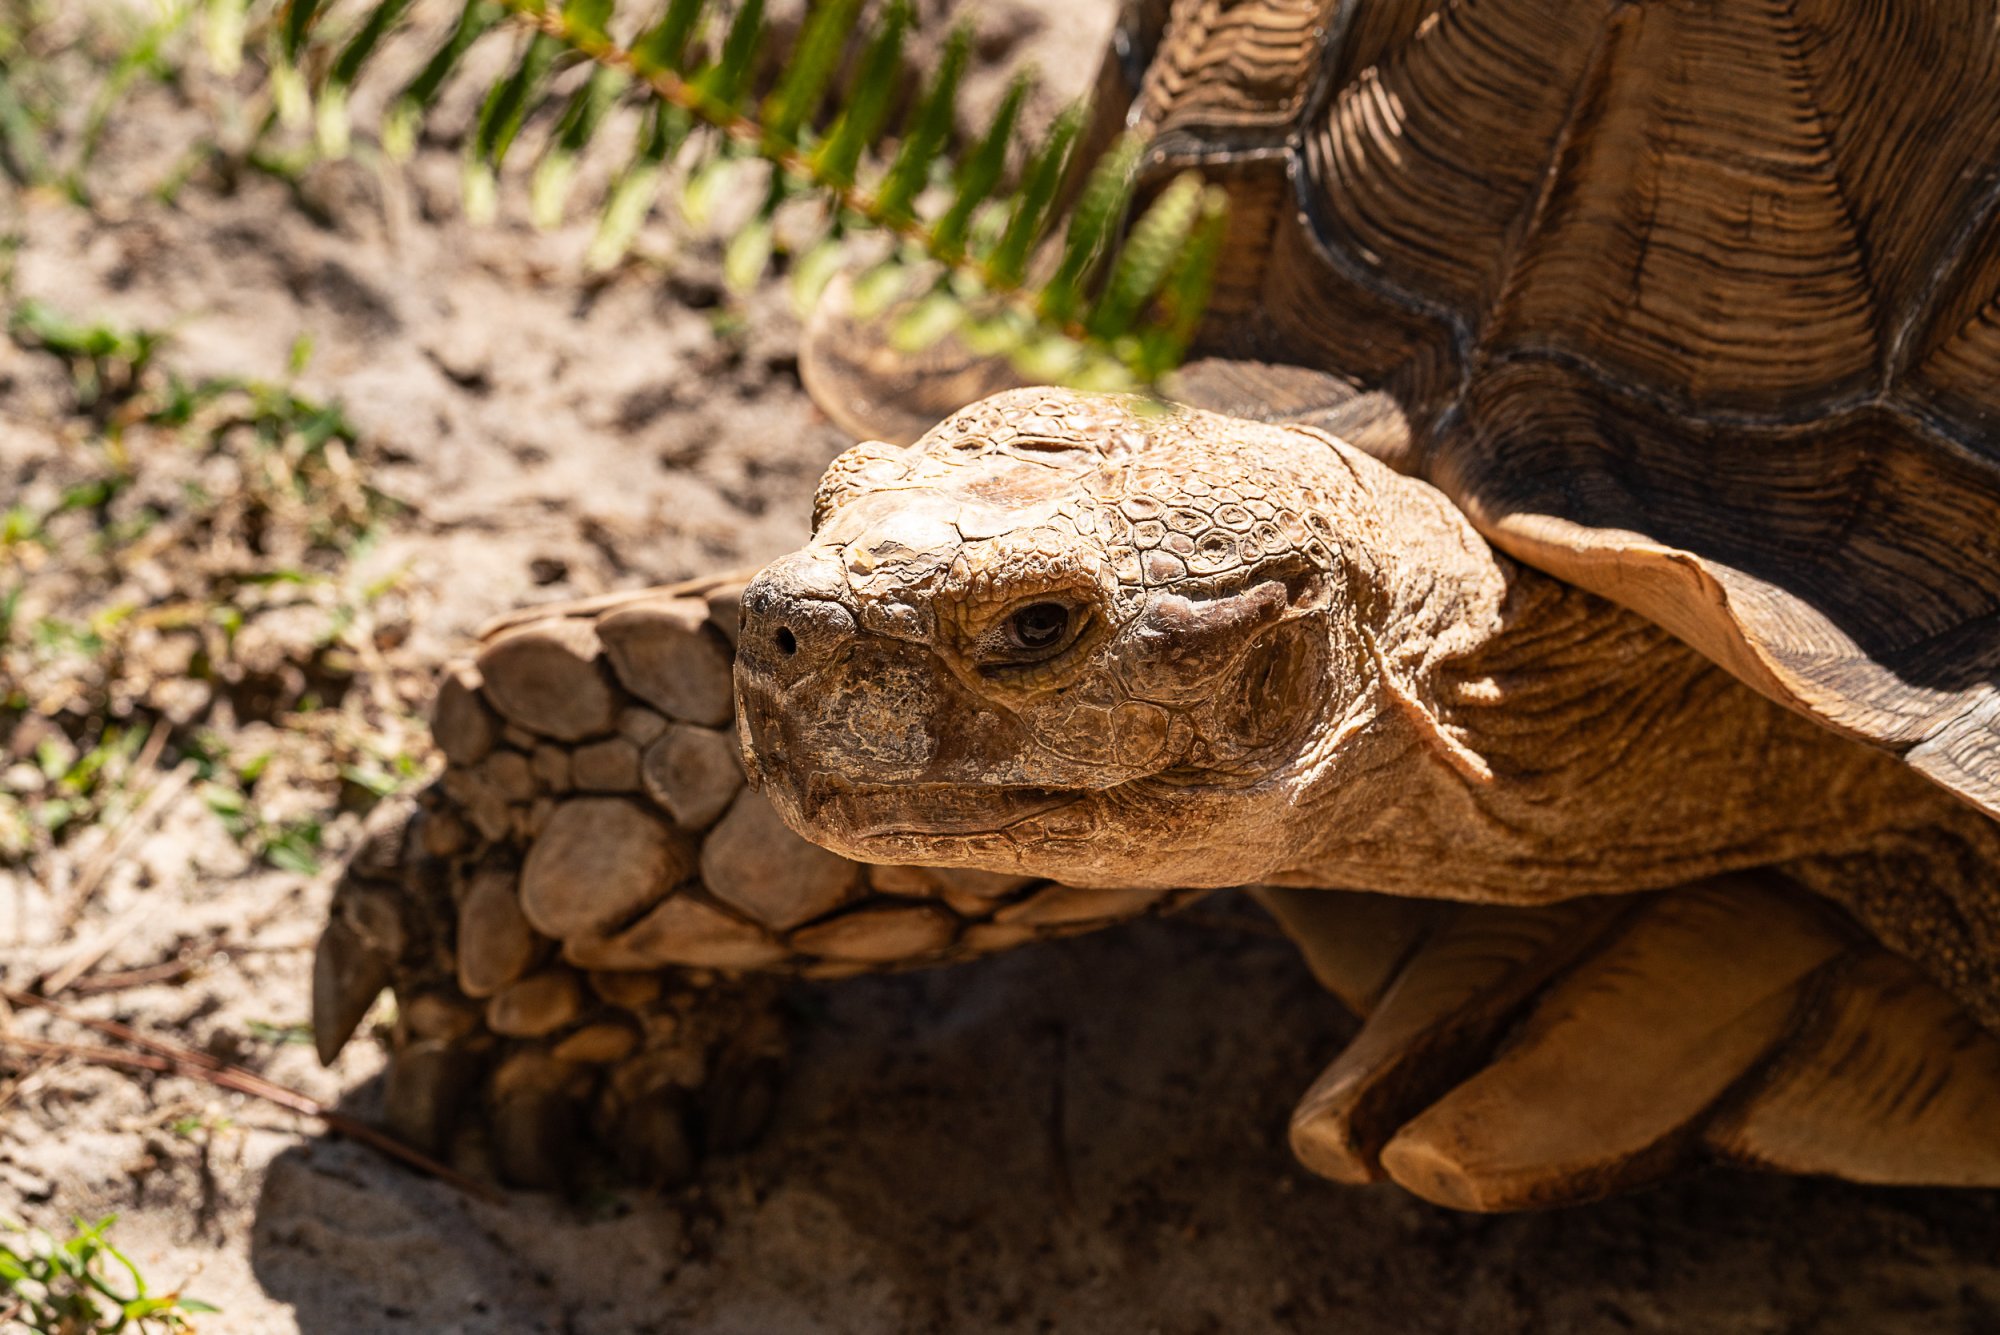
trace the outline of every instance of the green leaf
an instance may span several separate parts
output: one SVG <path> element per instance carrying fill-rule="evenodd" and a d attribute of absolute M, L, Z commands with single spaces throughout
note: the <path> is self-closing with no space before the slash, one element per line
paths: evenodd
<path fill-rule="evenodd" d="M 468 217 L 478 223 L 490 222 L 497 211 L 498 170 L 556 57 L 563 48 L 557 40 L 539 31 L 533 34 L 510 76 L 490 89 L 484 103 L 463 171 L 464 208 Z"/>
<path fill-rule="evenodd" d="M 662 102 L 654 103 L 639 148 L 613 184 L 600 215 L 597 233 L 586 255 L 586 265 L 595 272 L 609 269 L 624 257 L 653 206 L 665 162 L 683 143 L 693 123 L 684 109 Z"/>
<path fill-rule="evenodd" d="M 327 84 L 345 86 L 352 85 L 385 36 L 408 9 L 411 0 L 374 0 L 362 24 L 335 59 L 328 75 Z"/>
<path fill-rule="evenodd" d="M 632 49 L 633 66 L 643 75 L 665 74 L 679 76 L 686 47 L 707 0 L 671 0 L 661 20 L 637 39 Z"/>
<path fill-rule="evenodd" d="M 1094 168 L 1081 193 L 1070 220 L 1061 261 L 1039 299 L 1041 314 L 1058 325 L 1069 323 L 1080 304 L 1083 287 L 1107 248 L 1129 200 L 1143 143 L 1135 134 L 1122 135 Z"/>
<path fill-rule="evenodd" d="M 1052 126 L 1047 140 L 1026 167 L 1005 229 L 987 264 L 994 282 L 1003 287 L 1017 287 L 1024 276 L 1029 257 L 1051 221 L 1053 208 L 1084 120 L 1085 108 L 1074 104 L 1061 113 Z"/>
<path fill-rule="evenodd" d="M 865 321 L 883 313 L 898 299 L 909 284 L 912 274 L 908 264 L 898 258 L 870 267 L 853 284 L 852 309 L 855 317 Z"/>
<path fill-rule="evenodd" d="M 225 77 L 233 76 L 241 67 L 248 0 L 207 0 L 202 10 L 202 42 L 217 73 Z"/>
<path fill-rule="evenodd" d="M 605 44 L 609 42 L 608 26 L 615 8 L 615 0 L 565 0 L 562 15 L 565 32 L 571 37 L 588 44 Z"/>
<path fill-rule="evenodd" d="M 350 123 L 347 109 L 350 89 L 383 39 L 408 8 L 410 0 L 374 0 L 362 24 L 336 57 L 320 90 L 316 103 L 315 138 L 322 155 L 337 159 L 345 156 L 349 149 Z"/>
<path fill-rule="evenodd" d="M 822 238 L 794 262 L 790 274 L 790 288 L 794 309 L 801 318 L 808 316 L 818 305 L 827 287 L 840 270 L 845 258 L 842 242 L 837 234 Z"/>
<path fill-rule="evenodd" d="M 759 216 L 735 233 L 725 250 L 723 265 L 724 282 L 729 288 L 740 293 L 752 289 L 768 267 L 773 249 L 773 225 L 770 216 Z"/>
<path fill-rule="evenodd" d="M 717 154 L 700 163 L 690 174 L 682 189 L 679 202 L 684 219 L 695 228 L 705 228 L 716 205 L 724 196 L 736 177 L 748 164 L 743 159 L 725 154 Z"/>
<path fill-rule="evenodd" d="M 49 178 L 49 168 L 40 126 L 16 92 L 8 69 L 0 64 L 0 164 L 21 185 L 35 185 Z"/>
<path fill-rule="evenodd" d="M 313 1041 L 310 1025 L 302 1022 L 279 1024 L 257 1019 L 250 1019 L 245 1022 L 245 1027 L 250 1036 L 258 1041 L 278 1045 L 306 1045 Z"/>
<path fill-rule="evenodd" d="M 891 345 L 901 351 L 915 352 L 930 348 L 965 323 L 966 311 L 963 301 L 941 284 L 900 315 L 889 329 Z"/>
<path fill-rule="evenodd" d="M 1129 331 L 1147 302 L 1153 297 L 1183 251 L 1199 221 L 1204 188 L 1199 174 L 1190 170 L 1173 179 L 1128 231 L 1104 289 L 1084 323 L 1091 337 L 1108 342 Z"/>
<path fill-rule="evenodd" d="M 862 0 L 820 0 L 812 5 L 790 57 L 789 64 L 776 90 L 767 98 L 762 110 L 765 139 L 784 149 L 795 148 L 799 130 L 819 108 L 861 11 Z"/>
<path fill-rule="evenodd" d="M 299 62 L 306 46 L 309 33 L 319 7 L 318 0 L 287 0 L 281 27 L 281 49 L 286 62 L 296 66 Z"/>
<path fill-rule="evenodd" d="M 509 77 L 488 91 L 474 135 L 473 153 L 479 159 L 497 169 L 501 164 L 557 57 L 565 48 L 561 42 L 546 33 L 538 31 L 531 37 Z"/>
<path fill-rule="evenodd" d="M 502 17 L 503 11 L 489 0 L 467 0 L 452 31 L 417 75 L 395 98 L 385 119 L 383 146 L 392 158 L 407 159 L 414 148 L 417 126 L 441 94 L 442 88 L 470 48 Z"/>
<path fill-rule="evenodd" d="M 933 229 L 935 251 L 942 257 L 951 259 L 963 254 L 967 232 L 975 209 L 992 192 L 1005 168 L 1019 113 L 1033 85 L 1025 74 L 1014 79 L 985 136 L 960 166 L 956 176 L 954 202 Z"/>
<path fill-rule="evenodd" d="M 913 220 L 912 204 L 928 180 L 930 166 L 946 147 L 952 130 L 957 90 L 970 50 L 970 30 L 960 25 L 948 38 L 936 73 L 875 199 L 879 215 L 893 222 L 906 223 Z"/>
<path fill-rule="evenodd" d="M 1079 377 L 1086 358 L 1086 349 L 1074 340 L 1059 334 L 1045 332 L 1038 337 L 1026 340 L 1011 355 L 1012 363 L 1026 378 L 1035 383 L 1071 384 Z"/>
<path fill-rule="evenodd" d="M 1227 194 L 1221 187 L 1210 185 L 1202 193 L 1200 217 L 1192 236 L 1183 249 L 1174 270 L 1164 281 L 1160 301 L 1166 319 L 1139 336 L 1135 367 L 1147 379 L 1156 379 L 1179 364 L 1192 343 L 1211 294 L 1215 274 L 1223 250 L 1227 228 Z"/>
<path fill-rule="evenodd" d="M 575 91 L 565 108 L 536 171 L 531 188 L 531 214 L 537 227 L 553 227 L 560 222 L 580 154 L 587 146 L 627 82 L 622 72 L 608 66 L 594 66 L 587 80 Z"/>
<path fill-rule="evenodd" d="M 885 125 L 901 81 L 903 43 L 914 20 L 909 0 L 891 0 L 862 57 L 851 100 L 837 119 L 831 132 L 811 157 L 811 168 L 818 177 L 837 186 L 852 186 L 863 152 L 875 142 Z"/>
<path fill-rule="evenodd" d="M 698 92 L 718 108 L 734 110 L 741 102 L 753 72 L 762 33 L 764 0 L 745 0 L 735 15 L 718 58 L 696 81 Z"/>
<path fill-rule="evenodd" d="M 321 867 L 317 852 L 321 834 L 318 824 L 308 822 L 297 828 L 290 828 L 279 831 L 264 851 L 264 858 L 270 865 L 279 870 L 306 876 L 316 875 Z"/>

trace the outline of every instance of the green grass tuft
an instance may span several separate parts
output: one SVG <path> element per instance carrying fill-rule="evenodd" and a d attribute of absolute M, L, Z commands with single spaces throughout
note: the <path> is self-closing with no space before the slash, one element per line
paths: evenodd
<path fill-rule="evenodd" d="M 107 1236 L 116 1216 L 109 1216 L 90 1225 L 79 1219 L 68 1238 L 8 1221 L 0 1221 L 0 1328 L 20 1327 L 39 1335 L 91 1335 L 116 1332 L 155 1333 L 194 1331 L 193 1316 L 219 1311 L 215 1307 L 176 1292 L 153 1294 L 137 1265 L 115 1247 Z"/>

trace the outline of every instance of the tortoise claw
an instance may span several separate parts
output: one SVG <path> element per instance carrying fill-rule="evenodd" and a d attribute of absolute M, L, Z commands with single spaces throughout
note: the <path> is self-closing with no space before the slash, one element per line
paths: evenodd
<path fill-rule="evenodd" d="M 385 1119 L 397 1136 L 425 1153 L 436 1156 L 446 1148 L 472 1088 L 477 1068 L 473 1056 L 464 1044 L 447 1040 L 429 1039 L 412 1042 L 395 1053 L 389 1065 L 385 1085 Z"/>
<path fill-rule="evenodd" d="M 398 965 L 412 944 L 413 893 L 432 866 L 420 848 L 423 814 L 417 801 L 406 799 L 382 803 L 369 815 L 361 842 L 335 890 L 328 921 L 316 947 L 312 982 L 312 1023 L 316 1052 L 323 1064 L 332 1064 L 382 990 L 391 984 Z"/>
<path fill-rule="evenodd" d="M 661 1096 L 632 1103 L 613 1113 L 604 1138 L 613 1146 L 621 1174 L 636 1185 L 657 1189 L 673 1187 L 692 1177 L 699 1156 L 689 1131 L 687 1113 L 682 1101 L 663 1092 Z"/>
<path fill-rule="evenodd" d="M 489 1125 L 492 1148 L 501 1177 L 513 1186 L 547 1190 L 556 1190 L 572 1180 L 583 1128 L 576 1066 L 530 1048 L 516 1053 L 502 1063 L 492 1079 Z"/>
<path fill-rule="evenodd" d="M 315 949 L 312 988 L 312 1026 L 316 1052 L 322 1064 L 332 1064 L 380 993 L 390 984 L 395 958 L 368 944 L 349 923 L 337 915 L 330 918 Z"/>
<path fill-rule="evenodd" d="M 502 1178 L 509 1186 L 537 1190 L 557 1190 L 573 1179 L 581 1121 L 575 1101 L 557 1093 L 537 1092 L 518 1095 L 496 1104 L 491 1113 L 492 1144 Z"/>

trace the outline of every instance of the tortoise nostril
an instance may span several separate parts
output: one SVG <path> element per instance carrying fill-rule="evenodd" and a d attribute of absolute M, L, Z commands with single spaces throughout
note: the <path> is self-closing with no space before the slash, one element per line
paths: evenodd
<path fill-rule="evenodd" d="M 794 632 L 788 627 L 781 626 L 775 631 L 774 640 L 779 651 L 786 656 L 794 655 L 797 651 L 798 645 Z"/>

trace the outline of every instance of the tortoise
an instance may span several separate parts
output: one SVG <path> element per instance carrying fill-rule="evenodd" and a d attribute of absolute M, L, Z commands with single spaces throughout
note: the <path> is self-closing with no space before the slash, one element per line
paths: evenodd
<path fill-rule="evenodd" d="M 317 1037 L 329 1058 L 385 983 L 402 995 L 388 1105 L 403 1134 L 436 1147 L 455 1132 L 469 1090 L 502 1173 L 558 1183 L 580 1119 L 655 1179 L 755 1131 L 783 1045 L 765 983 L 953 961 L 1181 906 L 1213 887 L 1250 886 L 1362 1025 L 1303 1097 L 1290 1128 L 1301 1161 L 1336 1181 L 1392 1180 L 1435 1203 L 1492 1211 L 1591 1200 L 1707 1160 L 1889 1183 L 2000 1185 L 2000 421 L 2000 37 L 1973 5 L 1184 0 L 1127 7 L 1099 79 L 1096 144 L 1127 127 L 1145 137 L 1139 197 L 1192 168 L 1228 190 L 1229 228 L 1212 304 L 1168 404 L 1011 384 L 1008 369 L 942 349 L 912 359 L 834 306 L 811 329 L 802 372 L 819 402 L 863 442 L 833 462 L 816 496 L 810 544 L 762 569 L 508 617 L 441 680 L 434 729 L 448 769 L 414 812 L 387 813 L 343 881 L 316 963 Z"/>

